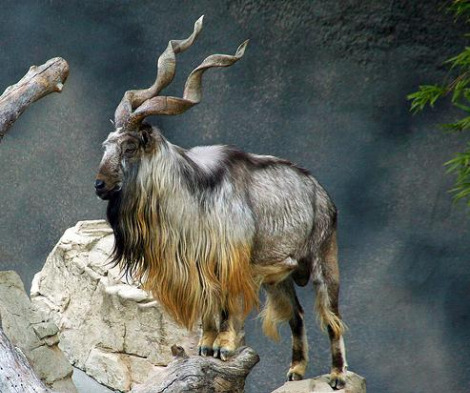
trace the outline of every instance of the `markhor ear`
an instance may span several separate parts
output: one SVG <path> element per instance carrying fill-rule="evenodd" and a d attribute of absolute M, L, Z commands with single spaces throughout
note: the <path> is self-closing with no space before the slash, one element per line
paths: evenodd
<path fill-rule="evenodd" d="M 142 145 L 145 147 L 148 145 L 150 138 L 149 131 L 146 129 L 145 129 L 141 131 L 141 135 L 140 137 Z"/>

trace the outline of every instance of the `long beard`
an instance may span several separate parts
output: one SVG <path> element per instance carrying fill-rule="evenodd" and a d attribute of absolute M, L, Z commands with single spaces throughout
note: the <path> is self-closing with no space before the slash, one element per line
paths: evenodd
<path fill-rule="evenodd" d="M 128 170 L 125 174 L 121 190 L 111 196 L 107 208 L 107 219 L 114 233 L 115 239 L 114 246 L 111 257 L 115 266 L 119 265 L 123 271 L 127 276 L 141 280 L 143 278 L 138 274 L 144 270 L 144 244 L 142 236 L 139 236 L 138 230 L 133 222 L 132 217 L 135 211 L 135 205 L 138 198 L 137 193 L 139 192 L 136 186 L 136 181 L 139 168 L 139 164 L 133 164 L 128 166 Z"/>

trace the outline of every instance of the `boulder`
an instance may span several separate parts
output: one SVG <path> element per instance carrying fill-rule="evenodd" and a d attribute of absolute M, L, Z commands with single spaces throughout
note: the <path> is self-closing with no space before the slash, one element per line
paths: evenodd
<path fill-rule="evenodd" d="M 298 381 L 291 381 L 287 382 L 282 386 L 271 393 L 322 393 L 326 392 L 345 393 L 366 393 L 366 382 L 364 378 L 352 372 L 347 372 L 346 387 L 340 390 L 334 390 L 328 383 L 329 379 L 329 375 L 324 375 L 314 378 Z"/>
<path fill-rule="evenodd" d="M 1 271 L 0 276 L 0 305 L 1 327 L 13 345 L 19 348 L 26 357 L 37 375 L 47 386 L 62 393 L 78 393 L 71 379 L 74 370 L 58 346 L 58 329 L 55 324 L 47 320 L 47 316 L 33 306 L 25 291 L 24 286 L 18 274 L 12 271 Z"/>
<path fill-rule="evenodd" d="M 31 291 L 32 303 L 50 318 L 58 328 L 59 346 L 73 365 L 81 369 L 101 383 L 121 391 L 129 391 L 133 385 L 144 382 L 150 374 L 158 371 L 172 360 L 170 348 L 173 344 L 183 345 L 190 354 L 196 352 L 198 332 L 189 332 L 181 328 L 166 315 L 160 305 L 134 282 L 125 280 L 118 268 L 110 264 L 110 256 L 114 240 L 112 230 L 104 220 L 82 221 L 66 231 L 47 259 L 43 269 L 34 278 Z"/>

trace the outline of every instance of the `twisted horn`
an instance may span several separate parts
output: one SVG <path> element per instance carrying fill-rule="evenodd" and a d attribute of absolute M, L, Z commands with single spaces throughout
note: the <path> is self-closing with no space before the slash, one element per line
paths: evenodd
<path fill-rule="evenodd" d="M 203 15 L 194 24 L 193 33 L 187 38 L 183 40 L 170 40 L 166 49 L 159 58 L 157 64 L 157 76 L 153 85 L 147 89 L 137 90 L 130 90 L 125 93 L 115 112 L 115 124 L 117 128 L 122 127 L 130 123 L 131 114 L 136 107 L 140 106 L 143 102 L 156 95 L 173 80 L 175 74 L 176 64 L 176 54 L 183 52 L 191 46 L 201 31 L 203 24 Z"/>
<path fill-rule="evenodd" d="M 207 69 L 215 67 L 226 67 L 230 66 L 239 60 L 244 54 L 248 40 L 239 45 L 235 55 L 215 54 L 208 57 L 195 69 L 191 73 L 186 81 L 183 98 L 167 96 L 158 96 L 148 99 L 132 113 L 131 118 L 131 123 L 140 123 L 146 117 L 152 115 L 176 115 L 184 112 L 201 101 L 202 95 L 202 75 Z"/>

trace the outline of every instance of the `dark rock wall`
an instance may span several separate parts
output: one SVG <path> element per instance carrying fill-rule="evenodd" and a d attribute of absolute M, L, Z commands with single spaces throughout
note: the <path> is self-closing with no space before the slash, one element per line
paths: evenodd
<path fill-rule="evenodd" d="M 155 76 L 155 60 L 170 38 L 187 37 L 196 18 L 205 13 L 205 30 L 195 46 L 178 57 L 178 74 L 167 94 L 180 95 L 186 75 L 210 52 L 232 53 L 245 38 L 251 39 L 245 58 L 228 70 L 212 70 L 205 75 L 204 102 L 180 117 L 154 119 L 172 142 L 187 147 L 200 144 L 228 143 L 253 152 L 279 155 L 311 170 L 330 192 L 339 208 L 340 254 L 342 262 L 342 312 L 350 329 L 346 337 L 350 369 L 368 378 L 370 392 L 469 392 L 470 384 L 465 375 L 470 366 L 470 290 L 470 218 L 463 208 L 453 205 L 447 191 L 453 183 L 441 165 L 465 144 L 463 136 L 445 135 L 436 126 L 457 114 L 444 104 L 424 115 L 410 116 L 405 96 L 421 83 L 440 80 L 447 74 L 441 63 L 464 46 L 465 27 L 443 11 L 446 1 L 267 1 L 66 1 L 2 1 L 0 16 L 0 86 L 4 88 L 20 79 L 31 64 L 39 64 L 56 55 L 68 60 L 72 71 L 62 94 L 49 96 L 29 108 L 0 145 L 0 269 L 16 269 L 28 283 L 65 229 L 79 220 L 104 217 L 105 205 L 93 195 L 93 180 L 101 155 L 100 145 L 112 128 L 109 121 L 125 89 L 148 86 Z M 288 329 L 282 328 L 282 343 L 272 343 L 262 336 L 259 321 L 252 318 L 248 323 L 247 341 L 260 353 L 261 361 L 250 376 L 247 392 L 267 392 L 282 384 L 290 357 Z M 329 371 L 328 338 L 317 330 L 313 313 L 313 289 L 299 290 L 306 313 L 311 347 L 309 376 Z"/>

